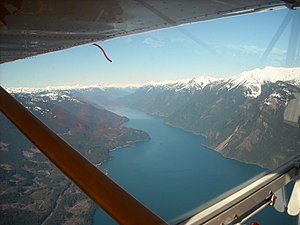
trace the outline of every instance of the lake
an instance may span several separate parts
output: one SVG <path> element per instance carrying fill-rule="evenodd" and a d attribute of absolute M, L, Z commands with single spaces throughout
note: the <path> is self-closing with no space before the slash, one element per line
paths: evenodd
<path fill-rule="evenodd" d="M 145 205 L 169 223 L 174 224 L 184 218 L 202 208 L 210 201 L 233 188 L 267 171 L 255 165 L 245 164 L 238 161 L 226 158 L 214 151 L 201 145 L 204 138 L 164 124 L 163 119 L 150 116 L 142 112 L 133 109 L 122 107 L 108 109 L 114 112 L 127 117 L 131 120 L 123 125 L 124 126 L 142 130 L 148 133 L 152 137 L 149 142 L 138 143 L 133 146 L 120 149 L 111 152 L 112 160 L 103 164 L 103 166 L 108 172 L 108 176 L 130 193 Z M 280 214 L 271 209 L 265 213 L 256 217 L 258 221 L 266 221 L 260 225 L 283 225 L 296 224 L 295 219 L 284 214 Z M 102 210 L 97 210 L 94 216 L 93 225 L 111 225 L 116 223 L 102 212 Z"/>

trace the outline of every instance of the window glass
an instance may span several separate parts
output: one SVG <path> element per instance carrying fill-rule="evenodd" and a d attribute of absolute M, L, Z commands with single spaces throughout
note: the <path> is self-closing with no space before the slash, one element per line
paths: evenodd
<path fill-rule="evenodd" d="M 297 18 L 299 11 L 278 10 L 225 18 L 134 35 L 98 43 L 105 50 L 110 62 L 95 45 L 87 45 L 1 65 L 1 84 L 30 111 L 121 186 L 169 223 L 174 224 L 191 215 L 212 202 L 221 195 L 242 184 L 246 184 L 298 155 L 300 147 L 300 47 L 299 34 L 295 34 L 294 28 L 299 25 Z M 1 114 L 0 166 L 1 180 L 1 220 L 13 224 L 23 221 L 27 224 L 115 224 L 83 194 L 47 159 Z M 271 209 L 257 218 L 264 224 L 279 222 L 281 224 L 297 224 L 296 219 Z"/>

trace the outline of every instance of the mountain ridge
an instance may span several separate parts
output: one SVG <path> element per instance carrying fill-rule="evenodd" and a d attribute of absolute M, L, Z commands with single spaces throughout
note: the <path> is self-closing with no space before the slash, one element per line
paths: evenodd
<path fill-rule="evenodd" d="M 50 86 L 43 88 L 5 88 L 11 93 L 17 93 L 21 92 L 25 93 L 36 92 L 48 91 L 63 90 L 80 90 L 84 89 L 87 90 L 100 89 L 104 91 L 108 89 L 114 88 L 125 89 L 131 89 L 135 90 L 139 88 L 152 87 L 162 87 L 168 89 L 173 89 L 179 91 L 183 88 L 191 88 L 201 89 L 208 85 L 213 83 L 224 82 L 228 84 L 227 88 L 230 89 L 243 85 L 249 86 L 254 85 L 261 85 L 265 83 L 274 83 L 277 81 L 293 82 L 294 85 L 300 86 L 300 67 L 289 68 L 281 67 L 274 67 L 268 66 L 262 69 L 258 68 L 240 73 L 240 74 L 224 78 L 220 78 L 208 76 L 201 76 L 179 80 L 150 81 L 143 84 L 126 84 L 124 85 L 120 84 L 101 85 L 99 84 L 91 85 L 57 86 Z"/>
<path fill-rule="evenodd" d="M 108 94 L 111 89 L 90 89 L 68 90 L 64 91 L 81 97 L 86 101 L 92 102 L 96 105 L 115 104 L 121 104 L 138 109 L 152 115 L 164 117 L 167 124 L 204 136 L 206 145 L 228 157 L 235 158 L 241 161 L 250 162 L 266 167 L 271 168 L 278 166 L 287 157 L 297 153 L 300 148 L 300 137 L 297 128 L 300 124 L 297 116 L 300 116 L 300 67 L 288 68 L 267 67 L 265 68 L 246 71 L 237 76 L 220 79 L 208 77 L 196 77 L 192 79 L 156 82 L 150 82 L 126 93 L 126 89 L 117 89 Z M 247 153 L 251 152 L 257 154 L 264 151 L 268 152 L 275 157 L 274 163 L 266 162 L 266 157 L 258 158 L 252 157 Z M 291 143 L 286 143 L 283 138 L 291 131 Z M 281 145 L 277 140 L 281 140 L 286 145 Z M 284 153 L 286 148 L 289 153 Z"/>
<path fill-rule="evenodd" d="M 173 82 L 171 88 L 169 84 L 146 86 L 140 88 L 134 93 L 121 99 L 121 102 L 127 106 L 136 108 L 152 115 L 165 117 L 165 123 L 205 137 L 205 145 L 227 157 L 236 159 L 243 162 L 252 163 L 271 169 L 275 168 L 289 158 L 300 153 L 300 134 L 299 130 L 300 102 L 300 68 L 283 68 L 265 67 L 267 68 L 245 72 L 238 76 L 209 82 L 201 88 L 193 88 L 183 91 L 176 91 L 177 84 Z"/>

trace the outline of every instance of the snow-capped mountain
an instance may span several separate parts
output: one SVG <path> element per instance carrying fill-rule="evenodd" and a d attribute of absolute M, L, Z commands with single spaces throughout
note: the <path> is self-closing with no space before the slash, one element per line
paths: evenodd
<path fill-rule="evenodd" d="M 272 67 L 268 66 L 262 69 L 258 68 L 252 70 L 243 72 L 240 74 L 232 77 L 226 78 L 203 77 L 203 76 L 190 79 L 170 81 L 154 82 L 150 82 L 142 86 L 141 88 L 148 88 L 147 90 L 148 92 L 154 89 L 172 90 L 176 92 L 184 92 L 188 91 L 192 93 L 196 90 L 202 90 L 206 85 L 210 85 L 214 84 L 218 85 L 223 82 L 225 88 L 229 90 L 239 87 L 244 87 L 244 95 L 248 97 L 252 97 L 257 98 L 261 93 L 261 85 L 268 83 L 275 83 L 278 81 L 282 81 L 293 85 L 300 86 L 300 68 L 290 68 Z"/>
<path fill-rule="evenodd" d="M 300 153 L 300 135 L 298 126 L 300 113 L 299 105 L 300 101 L 300 68 L 281 68 L 268 67 L 245 72 L 239 75 L 225 79 L 210 79 L 205 82 L 200 78 L 195 78 L 190 80 L 155 83 L 141 87 L 134 93 L 125 97 L 121 101 L 128 106 L 133 107 L 154 115 L 164 116 L 167 123 L 199 134 L 205 137 L 206 145 L 226 156 L 248 162 L 255 163 L 268 168 L 274 168 L 288 158 Z"/>
<path fill-rule="evenodd" d="M 87 86 L 79 85 L 75 85 L 73 86 L 50 86 L 42 88 L 28 88 L 24 87 L 14 88 L 7 88 L 7 91 L 11 93 L 32 93 L 51 92 L 60 91 L 65 90 L 63 91 L 72 90 L 90 89 L 95 88 L 101 89 L 105 88 L 101 85 L 93 85 Z"/>
<path fill-rule="evenodd" d="M 299 83 L 300 75 L 300 68 L 284 69 L 286 68 L 268 68 L 245 72 L 233 78 L 207 85 L 202 90 L 198 91 L 182 106 L 166 118 L 166 122 L 172 125 L 203 135 L 205 138 L 206 145 L 228 157 L 237 159 L 246 162 L 255 163 L 268 168 L 274 168 L 278 166 L 286 160 L 300 153 L 300 135 L 299 131 L 300 123 L 300 87 Z"/>
<path fill-rule="evenodd" d="M 245 96 L 252 97 L 258 97 L 261 93 L 261 85 L 268 83 L 276 83 L 277 81 L 281 81 L 295 85 L 300 87 L 300 68 L 285 68 L 267 67 L 263 69 L 258 68 L 250 71 L 246 71 L 237 76 L 227 79 L 225 87 L 229 90 L 238 87 L 242 86 L 244 88 L 244 92 Z"/>
<path fill-rule="evenodd" d="M 180 80 L 174 81 L 152 82 L 146 84 L 139 88 L 133 93 L 129 95 L 123 97 L 121 100 L 122 103 L 128 106 L 137 108 L 153 115 L 166 116 L 170 115 L 174 112 L 181 106 L 187 102 L 195 92 L 202 89 L 208 82 L 208 78 L 203 79 L 203 81 L 198 80 L 194 78 L 195 79 Z"/>
<path fill-rule="evenodd" d="M 141 110 L 153 115 L 164 116 L 167 123 L 205 136 L 206 145 L 220 152 L 226 156 L 232 157 L 244 161 L 256 163 L 271 168 L 278 165 L 287 158 L 299 153 L 299 124 L 300 108 L 300 68 L 283 68 L 267 67 L 263 69 L 256 69 L 244 72 L 239 75 L 224 79 L 201 77 L 197 77 L 192 79 L 156 82 L 150 82 L 135 88 L 128 92 L 123 88 L 111 87 L 76 88 L 65 90 L 49 90 L 39 93 L 45 104 L 49 101 L 58 101 L 76 103 L 76 99 L 102 104 L 106 103 L 110 104 L 118 102 L 124 105 Z M 33 111 L 39 112 L 44 108 L 38 105 L 34 105 Z M 265 155 L 272 155 L 272 162 Z"/>
<path fill-rule="evenodd" d="M 202 76 L 200 77 L 196 77 L 191 79 L 177 80 L 169 80 L 158 82 L 149 82 L 141 86 L 140 88 L 148 88 L 148 92 L 152 90 L 150 89 L 157 88 L 168 90 L 172 90 L 176 92 L 183 92 L 187 91 L 192 92 L 196 90 L 200 90 L 206 86 L 206 85 L 219 81 L 219 79 L 212 77 L 206 77 Z"/>
<path fill-rule="evenodd" d="M 300 86 L 300 67 L 292 68 L 272 67 L 268 66 L 262 69 L 258 68 L 253 70 L 242 72 L 241 74 L 227 78 L 204 77 L 206 76 L 195 77 L 191 79 L 177 80 L 153 81 L 143 84 L 113 85 L 95 85 L 83 86 L 79 85 L 71 86 L 47 87 L 43 88 L 8 88 L 7 90 L 12 93 L 34 93 L 50 91 L 52 92 L 61 90 L 73 92 L 73 93 L 77 91 L 88 93 L 92 93 L 95 91 L 109 92 L 113 90 L 123 91 L 123 93 L 116 97 L 120 97 L 133 92 L 139 89 L 143 89 L 149 92 L 156 90 L 168 90 L 176 92 L 187 92 L 194 93 L 194 91 L 203 89 L 204 87 L 208 85 L 224 83 L 224 88 L 230 90 L 239 87 L 244 87 L 244 95 L 248 97 L 258 97 L 261 92 L 261 85 L 268 83 L 276 83 L 277 81 L 281 81 L 289 83 L 293 85 Z"/>
<path fill-rule="evenodd" d="M 253 70 L 242 72 L 241 74 L 227 78 L 204 77 L 204 76 L 192 78 L 193 79 L 177 80 L 169 80 L 158 82 L 149 82 L 141 86 L 140 88 L 145 89 L 149 92 L 153 91 L 154 89 L 159 90 L 171 90 L 177 92 L 185 92 L 187 91 L 192 93 L 196 90 L 202 90 L 205 86 L 214 84 L 218 85 L 223 82 L 225 88 L 229 90 L 239 87 L 243 87 L 245 96 L 250 97 L 258 97 L 261 92 L 261 85 L 268 83 L 276 83 L 277 81 L 281 81 L 289 83 L 293 85 L 300 86 L 300 68 L 290 68 L 272 67 L 268 66 L 262 69 L 258 68 Z"/>

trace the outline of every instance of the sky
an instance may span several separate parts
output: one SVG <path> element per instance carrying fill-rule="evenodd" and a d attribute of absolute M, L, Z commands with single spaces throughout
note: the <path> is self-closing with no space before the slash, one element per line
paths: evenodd
<path fill-rule="evenodd" d="M 259 60 L 288 12 L 284 9 L 269 12 L 230 17 L 171 28 L 123 37 L 98 43 L 104 48 L 108 56 L 112 59 L 112 63 L 108 62 L 98 48 L 90 44 L 78 47 L 0 65 L 0 78 L 1 86 L 8 87 L 35 87 L 110 84 L 120 84 L 145 83 L 151 81 L 172 80 L 185 79 L 200 76 L 226 77 L 236 75 L 244 71 L 250 70 L 268 65 L 273 66 L 285 66 L 285 62 L 290 30 L 290 25 L 287 26 L 264 64 Z"/>

